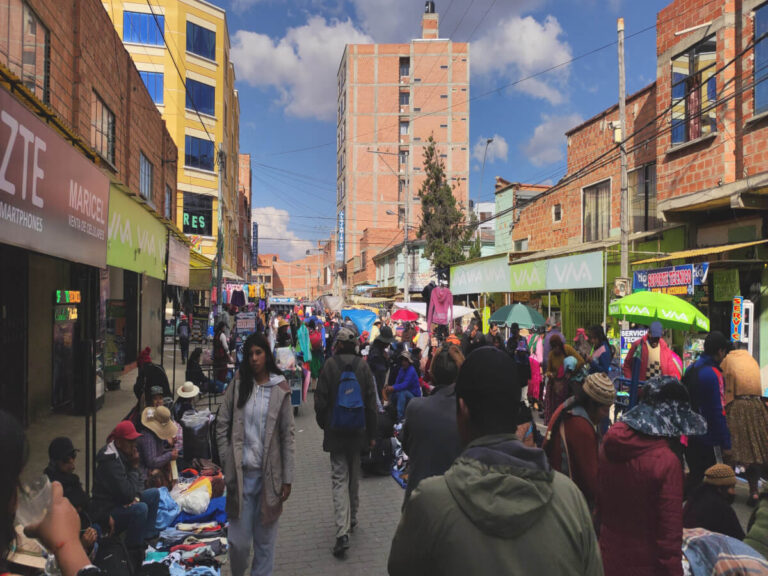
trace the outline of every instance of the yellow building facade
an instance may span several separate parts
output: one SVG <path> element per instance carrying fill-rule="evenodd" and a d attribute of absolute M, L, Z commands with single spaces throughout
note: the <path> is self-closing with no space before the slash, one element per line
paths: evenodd
<path fill-rule="evenodd" d="M 123 0 L 106 0 L 104 5 L 143 79 L 178 148 L 178 172 L 175 208 L 176 221 L 190 239 L 195 250 L 209 259 L 215 259 L 219 232 L 219 149 L 223 154 L 221 224 L 224 238 L 223 265 L 225 276 L 237 280 L 237 245 L 241 241 L 238 224 L 239 101 L 235 83 L 234 67 L 230 59 L 230 43 L 225 10 L 202 0 L 157 0 L 128 2 Z"/>

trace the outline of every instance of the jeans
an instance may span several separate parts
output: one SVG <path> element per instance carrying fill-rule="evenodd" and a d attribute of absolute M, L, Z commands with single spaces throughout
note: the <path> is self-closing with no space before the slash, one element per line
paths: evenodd
<path fill-rule="evenodd" d="M 410 400 L 415 397 L 413 393 L 408 390 L 402 390 L 395 393 L 395 402 L 397 407 L 398 421 L 402 421 L 405 416 L 405 412 L 407 404 Z"/>
<path fill-rule="evenodd" d="M 337 539 L 350 533 L 352 523 L 356 522 L 357 512 L 359 504 L 360 449 L 352 449 L 346 451 L 330 453 L 331 467 L 332 492 Z"/>
<path fill-rule="evenodd" d="M 180 338 L 179 340 L 181 355 L 181 363 L 186 364 L 188 358 L 189 348 L 189 338 Z"/>
<path fill-rule="evenodd" d="M 231 518 L 228 534 L 231 575 L 236 576 L 243 576 L 247 568 L 247 564 L 252 544 L 253 548 L 253 560 L 250 572 L 251 576 L 268 576 L 272 574 L 274 561 L 274 552 L 277 535 L 278 521 L 268 525 L 262 524 L 260 515 L 261 507 L 262 476 L 260 471 L 249 470 L 243 469 L 243 478 L 242 503 L 239 518 Z"/>
<path fill-rule="evenodd" d="M 158 489 L 152 488 L 143 491 L 139 496 L 140 501 L 134 503 L 127 507 L 116 507 L 110 513 L 114 521 L 115 533 L 127 532 L 125 542 L 127 547 L 143 546 L 145 540 L 156 537 L 158 533 L 155 526 L 160 496 Z"/>

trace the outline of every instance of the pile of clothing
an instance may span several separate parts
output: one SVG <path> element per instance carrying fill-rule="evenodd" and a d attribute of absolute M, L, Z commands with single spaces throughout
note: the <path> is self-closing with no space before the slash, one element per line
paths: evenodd
<path fill-rule="evenodd" d="M 227 517 L 225 509 L 226 503 L 224 478 L 219 467 L 209 460 L 195 460 L 193 466 L 181 472 L 178 482 L 171 491 L 162 487 L 156 525 L 160 533 L 156 546 L 148 548 L 142 572 L 151 572 L 152 564 L 158 564 L 157 569 L 166 567 L 172 576 L 219 576 L 221 563 L 227 551 Z"/>

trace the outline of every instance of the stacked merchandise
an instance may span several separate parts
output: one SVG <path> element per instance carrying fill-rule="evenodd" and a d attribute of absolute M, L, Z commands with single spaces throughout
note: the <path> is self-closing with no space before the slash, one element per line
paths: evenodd
<path fill-rule="evenodd" d="M 161 488 L 161 500 L 157 515 L 156 528 L 161 531 L 156 546 L 148 548 L 141 572 L 148 574 L 164 574 L 166 568 L 171 576 L 220 576 L 221 565 L 227 551 L 227 524 L 225 486 L 223 475 L 219 467 L 209 460 L 195 459 L 191 468 L 182 471 L 178 482 L 170 492 L 165 488 Z"/>

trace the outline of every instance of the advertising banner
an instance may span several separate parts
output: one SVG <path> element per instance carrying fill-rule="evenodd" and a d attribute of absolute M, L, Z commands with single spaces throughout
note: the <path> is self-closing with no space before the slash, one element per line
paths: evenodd
<path fill-rule="evenodd" d="M 546 280 L 546 290 L 598 288 L 603 286 L 603 252 L 592 252 L 548 260 Z"/>
<path fill-rule="evenodd" d="M 168 274 L 167 283 L 174 286 L 185 287 L 189 287 L 190 267 L 190 254 L 189 249 L 186 245 L 169 234 L 168 257 Z"/>
<path fill-rule="evenodd" d="M 732 311 L 730 327 L 730 340 L 733 342 L 741 342 L 743 338 L 744 328 L 744 319 L 743 306 L 744 302 L 742 296 L 735 296 L 732 301 Z"/>
<path fill-rule="evenodd" d="M 341 210 L 338 214 L 337 219 L 337 235 L 336 258 L 337 263 L 343 263 L 345 259 L 345 211 Z"/>
<path fill-rule="evenodd" d="M 640 339 L 647 333 L 647 329 L 642 329 L 638 330 L 621 330 L 621 337 L 620 351 L 621 359 L 621 365 L 623 365 L 631 345 L 636 341 Z"/>
<path fill-rule="evenodd" d="M 498 257 L 452 266 L 450 270 L 450 289 L 453 294 L 466 294 L 486 292 L 508 292 L 510 283 L 509 269 L 506 254 Z"/>
<path fill-rule="evenodd" d="M 546 260 L 532 262 L 509 266 L 510 286 L 509 290 L 513 292 L 521 291 L 526 292 L 542 290 L 546 290 L 547 264 Z"/>
<path fill-rule="evenodd" d="M 694 287 L 706 283 L 709 266 L 709 263 L 699 263 L 697 264 L 688 264 L 662 268 L 636 271 L 633 275 L 633 291 L 649 291 L 677 295 L 693 295 Z"/>
<path fill-rule="evenodd" d="M 107 265 L 144 274 L 161 280 L 165 280 L 166 258 L 166 228 L 145 209 L 118 189 L 110 187 L 109 228 L 107 248 Z"/>
<path fill-rule="evenodd" d="M 730 269 L 728 270 L 716 270 L 714 273 L 714 302 L 727 302 L 740 293 L 740 281 L 738 269 Z"/>
<path fill-rule="evenodd" d="M 19 103 L 4 89 L 0 87 L 0 242 L 100 268 L 106 267 L 107 220 L 109 196 L 109 182 L 107 176 L 63 138 L 35 115 Z"/>

